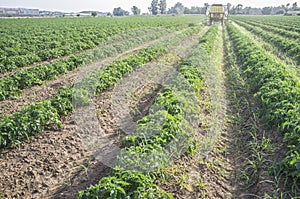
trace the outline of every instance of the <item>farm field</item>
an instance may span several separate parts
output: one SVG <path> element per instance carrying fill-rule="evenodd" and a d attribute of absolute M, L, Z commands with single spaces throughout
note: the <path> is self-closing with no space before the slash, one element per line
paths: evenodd
<path fill-rule="evenodd" d="M 300 198 L 300 84 L 299 80 L 300 46 L 300 17 L 231 16 L 224 25 L 218 24 L 207 26 L 205 16 L 167 16 L 149 17 L 105 17 L 0 19 L 0 179 L 0 198 L 209 198 Z"/>

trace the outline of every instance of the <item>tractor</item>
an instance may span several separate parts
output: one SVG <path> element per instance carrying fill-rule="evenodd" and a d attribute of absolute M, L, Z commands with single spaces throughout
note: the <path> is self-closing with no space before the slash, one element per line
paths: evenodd
<path fill-rule="evenodd" d="M 212 5 L 207 7 L 206 15 L 209 17 L 209 25 L 211 25 L 215 22 L 221 22 L 222 26 L 224 23 L 225 17 L 227 17 L 228 13 L 227 6 L 225 6 L 221 4 L 212 4 Z"/>

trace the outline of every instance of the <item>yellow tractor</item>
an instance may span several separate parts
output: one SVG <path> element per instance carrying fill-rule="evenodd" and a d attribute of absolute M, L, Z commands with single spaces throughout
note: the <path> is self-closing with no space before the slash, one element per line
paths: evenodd
<path fill-rule="evenodd" d="M 209 25 L 211 25 L 215 22 L 221 22 L 223 26 L 225 17 L 227 17 L 228 13 L 227 8 L 228 7 L 221 4 L 212 4 L 212 5 L 207 7 L 206 14 L 209 18 Z"/>

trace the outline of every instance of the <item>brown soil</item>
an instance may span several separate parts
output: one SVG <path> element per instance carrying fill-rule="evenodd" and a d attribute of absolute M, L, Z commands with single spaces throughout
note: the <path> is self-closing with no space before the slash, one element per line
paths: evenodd
<path fill-rule="evenodd" d="M 0 79 L 10 75 L 14 75 L 15 72 L 19 70 L 25 70 L 42 64 L 45 65 L 51 64 L 53 62 L 59 60 L 67 59 L 72 55 L 78 55 L 86 53 L 94 50 L 98 48 L 102 48 L 104 46 L 108 47 L 111 46 L 120 44 L 122 41 L 126 40 L 126 37 L 129 39 L 130 37 L 131 39 L 130 35 L 127 36 L 125 37 L 121 40 L 113 40 L 119 35 L 113 35 L 113 36 L 108 39 L 110 39 L 108 42 L 102 43 L 98 46 L 94 48 L 87 49 L 80 51 L 75 52 L 70 55 L 67 55 L 55 58 L 45 61 L 38 62 L 30 65 L 19 68 L 17 68 L 12 71 L 7 72 L 3 73 L 0 73 Z M 153 34 L 153 32 L 157 31 L 157 29 L 148 29 L 147 35 L 148 34 Z M 138 29 L 137 31 L 139 31 Z M 126 34 L 125 32 L 124 34 Z M 143 36 L 145 36 L 144 34 Z"/>
<path fill-rule="evenodd" d="M 195 130 L 196 134 L 195 139 L 200 145 L 201 149 L 202 143 L 214 146 L 208 150 L 200 150 L 192 157 L 185 155 L 175 161 L 170 167 L 166 169 L 167 181 L 158 181 L 157 184 L 164 190 L 172 194 L 177 199 L 204 198 L 208 199 L 231 198 L 244 199 L 265 198 L 267 193 L 271 197 L 280 198 L 280 192 L 285 193 L 284 197 L 290 198 L 287 191 L 283 189 L 281 184 L 272 176 L 270 176 L 268 172 L 273 163 L 282 160 L 287 149 L 282 142 L 283 138 L 273 131 L 269 130 L 255 119 L 253 114 L 257 108 L 254 102 L 252 95 L 245 90 L 236 90 L 243 86 L 239 85 L 232 85 L 230 74 L 227 74 L 226 81 L 223 86 L 227 96 L 225 96 L 229 103 L 222 104 L 223 109 L 227 110 L 224 116 L 225 122 L 221 133 L 215 142 L 211 142 L 207 139 L 208 129 L 207 125 L 211 114 L 211 108 L 207 110 L 208 99 L 206 97 L 208 93 L 202 92 L 199 106 L 202 110 L 200 112 L 200 122 Z M 234 93 L 238 95 L 239 104 L 233 99 Z M 259 153 L 263 161 L 259 161 L 257 155 Z M 254 162 L 255 166 L 250 164 L 250 160 Z M 270 147 L 265 149 L 261 146 Z M 276 189 L 277 184 L 279 186 L 277 191 Z M 228 73 L 225 68 L 224 72 Z"/>
<path fill-rule="evenodd" d="M 144 85 L 137 89 L 135 93 L 134 91 L 134 98 L 139 99 L 138 101 L 132 100 L 130 104 L 130 110 L 131 108 L 130 114 L 133 119 L 134 123 L 135 122 L 141 119 L 145 116 L 149 114 L 149 112 L 150 108 L 154 101 L 157 95 L 157 93 L 161 91 L 162 87 L 162 85 L 158 84 L 157 85 L 147 84 L 148 85 Z"/>
<path fill-rule="evenodd" d="M 83 190 L 92 185 L 96 184 L 101 178 L 109 175 L 112 166 L 116 159 L 116 156 L 119 148 L 119 140 L 126 135 L 119 128 L 116 123 L 112 107 L 112 102 L 111 95 L 113 94 L 113 90 L 111 90 L 106 92 L 100 97 L 94 99 L 95 110 L 88 109 L 88 112 L 93 112 L 98 111 L 99 114 L 95 115 L 99 120 L 95 122 L 92 118 L 87 117 L 83 120 L 85 126 L 93 126 L 93 128 L 86 129 L 82 128 L 83 126 L 79 125 L 81 137 L 86 146 L 93 154 L 87 162 L 83 165 L 81 169 L 76 172 L 69 181 L 61 186 L 57 187 L 55 192 L 50 198 L 76 198 L 79 191 Z M 140 95 L 131 102 L 142 108 L 139 112 L 143 115 L 147 113 L 153 101 L 153 96 L 156 96 L 158 90 L 151 86 L 144 85 L 140 87 L 145 87 L 150 88 L 145 90 L 138 90 L 134 92 Z M 87 116 L 87 111 L 81 110 L 80 116 L 84 111 L 83 115 Z M 96 126 L 101 127 L 100 131 Z M 149 103 L 144 103 L 145 100 Z"/>
<path fill-rule="evenodd" d="M 68 86 L 74 84 L 79 78 L 84 76 L 89 72 L 96 69 L 109 64 L 120 58 L 129 56 L 133 54 L 142 49 L 154 44 L 155 43 L 180 33 L 181 31 L 168 34 L 156 40 L 151 41 L 137 47 L 128 50 L 114 57 L 109 57 L 105 59 L 95 63 L 88 65 L 83 68 L 79 68 L 73 71 L 71 71 L 66 74 L 62 75 L 57 79 L 49 81 L 46 81 L 44 85 L 39 86 L 35 86 L 31 88 L 25 89 L 23 90 L 21 95 L 15 100 L 6 100 L 0 102 L 0 116 L 9 115 L 21 110 L 27 105 L 31 103 L 49 99 L 57 93 L 57 88 L 61 86 Z"/>
<path fill-rule="evenodd" d="M 66 86 L 70 85 L 74 82 L 74 78 L 77 76 L 78 70 L 76 70 L 71 72 L 60 77 L 60 79 L 49 81 L 44 85 L 40 86 L 35 86 L 35 87 L 23 90 L 22 94 L 15 100 L 8 100 L 0 102 L 0 114 L 1 116 L 10 115 L 14 113 L 15 112 L 22 110 L 25 106 L 30 104 L 34 102 L 37 102 L 49 99 L 54 95 L 57 93 L 57 88 L 61 86 Z"/>
<path fill-rule="evenodd" d="M 77 133 L 71 117 L 63 118 L 64 128 L 59 131 L 49 129 L 49 130 L 42 132 L 26 141 L 25 141 L 15 149 L 6 149 L 1 151 L 0 164 L 1 173 L 0 178 L 1 183 L 0 188 L 0 192 L 3 198 L 43 198 L 50 192 L 52 187 L 65 181 L 71 174 L 77 170 L 84 161 L 87 155 L 87 151 L 79 144 L 82 141 Z"/>
<path fill-rule="evenodd" d="M 112 89 L 109 90 L 105 92 L 99 97 L 93 98 L 93 105 L 87 107 L 81 108 L 74 113 L 73 117 L 76 123 L 76 130 L 79 135 L 81 140 L 78 144 L 85 148 L 89 151 L 89 156 L 86 156 L 85 164 L 84 164 L 75 172 L 70 175 L 70 178 L 66 178 L 62 181 L 66 183 L 62 184 L 58 184 L 53 190 L 51 194 L 51 198 L 76 198 L 78 191 L 86 188 L 98 182 L 100 178 L 108 175 L 110 171 L 110 166 L 100 161 L 96 157 L 99 152 L 102 156 L 106 155 L 114 159 L 116 155 L 116 151 L 106 149 L 114 149 L 110 147 L 118 144 L 119 137 L 117 133 L 118 129 L 118 126 L 116 126 L 114 117 L 111 110 L 111 97 Z"/>
<path fill-rule="evenodd" d="M 175 68 L 178 61 L 192 50 L 197 41 L 198 37 L 192 36 L 187 38 L 167 54 L 163 56 L 157 61 L 151 62 L 124 78 L 120 83 L 94 98 L 90 106 L 78 109 L 66 117 L 62 118 L 63 129 L 49 128 L 19 145 L 16 149 L 2 149 L 0 157 L 0 182 L 0 198 L 76 198 L 78 192 L 96 183 L 103 177 L 108 176 L 115 162 L 119 147 L 120 140 L 135 130 L 135 122 L 148 114 L 158 92 L 162 89 L 162 85 L 170 79 L 176 72 Z M 256 197 L 263 197 L 265 193 L 274 194 L 274 179 L 268 175 L 268 169 L 272 163 L 267 161 L 258 165 L 258 172 L 251 176 L 250 183 L 242 177 L 247 167 L 249 176 L 254 170 L 250 166 L 248 160 L 258 161 L 253 156 L 253 151 L 251 143 L 255 141 L 251 135 L 254 125 L 258 125 L 257 136 L 258 143 L 265 138 L 269 138 L 274 147 L 273 151 L 260 151 L 264 160 L 280 160 L 283 156 L 286 149 L 282 145 L 282 137 L 271 131 L 266 131 L 264 126 L 258 124 L 253 120 L 251 111 L 244 109 L 235 110 L 235 104 L 230 104 L 229 109 L 229 114 L 239 114 L 239 122 L 232 120 L 228 123 L 211 151 L 201 150 L 192 158 L 185 155 L 174 161 L 173 165 L 167 169 L 168 177 L 166 182 L 156 182 L 161 188 L 173 194 L 175 199 L 200 198 L 214 199 L 219 198 L 237 198 L 250 199 Z M 120 57 L 127 56 L 157 41 L 153 41 L 127 51 L 114 58 L 109 58 L 89 66 L 84 71 L 76 70 L 62 76 L 57 80 L 49 81 L 44 85 L 24 90 L 23 94 L 16 101 L 3 101 L 0 105 L 3 114 L 10 114 L 21 109 L 25 105 L 35 101 L 39 101 L 50 98 L 57 90 L 59 86 L 72 84 L 89 71 L 97 67 L 109 64 Z M 201 123 L 192 126 L 197 126 L 195 138 L 199 143 L 206 139 L 207 129 L 206 122 L 210 112 L 207 106 L 207 92 L 201 91 L 199 105 L 202 109 L 200 117 Z M 252 97 L 248 96 L 250 107 L 255 107 Z"/>
<path fill-rule="evenodd" d="M 164 79 L 166 79 L 167 72 L 163 73 L 161 69 L 162 66 L 153 61 L 152 63 L 147 64 L 140 70 L 136 71 L 124 78 L 122 82 L 116 85 L 114 89 L 103 93 L 100 97 L 96 97 L 93 101 L 93 108 L 77 111 L 76 116 L 77 126 L 79 132 L 81 136 L 82 142 L 92 154 L 90 163 L 86 165 L 86 169 L 77 172 L 71 179 L 69 184 L 58 187 L 52 197 L 55 198 L 75 198 L 80 190 L 83 190 L 92 185 L 96 184 L 102 177 L 107 176 L 114 165 L 119 148 L 119 141 L 126 135 L 130 133 L 128 128 L 124 127 L 123 124 L 129 125 L 134 122 L 140 117 L 147 114 L 161 86 L 156 87 L 149 83 L 146 78 L 142 78 L 142 74 L 146 74 L 149 79 L 153 80 L 155 75 L 158 80 L 156 81 L 163 83 Z M 132 112 L 138 109 L 139 114 L 128 117 L 128 113 Z M 172 65 L 171 63 L 168 70 L 164 65 L 165 70 L 169 71 Z M 154 73 L 150 75 L 150 71 L 154 71 Z M 134 129 L 130 129 L 132 132 Z"/>
<path fill-rule="evenodd" d="M 247 86 L 241 85 L 232 85 L 231 81 L 240 82 L 233 79 L 230 74 L 227 74 L 228 81 L 227 81 L 229 90 L 228 95 L 228 99 L 233 98 L 234 92 L 237 96 L 238 102 L 231 100 L 231 114 L 235 116 L 231 120 L 232 127 L 229 132 L 228 136 L 231 141 L 230 150 L 233 155 L 232 157 L 235 167 L 233 175 L 236 184 L 236 188 L 235 198 L 243 198 L 247 199 L 258 198 L 291 198 L 292 196 L 290 187 L 286 187 L 281 180 L 285 178 L 285 176 L 274 176 L 269 174 L 270 168 L 277 162 L 281 162 L 288 150 L 282 134 L 277 132 L 275 126 L 271 129 L 262 122 L 264 116 L 256 116 L 258 107 L 252 93 L 247 92 Z M 235 24 L 241 31 L 252 37 L 250 33 L 239 26 Z M 257 45 L 263 45 L 259 41 Z M 279 59 L 274 57 L 273 53 L 274 59 Z M 286 60 L 280 60 L 283 62 Z M 228 71 L 230 71 L 230 65 Z"/>
<path fill-rule="evenodd" d="M 120 97 L 120 89 L 126 94 L 130 93 L 136 94 L 137 98 L 132 98 L 124 103 L 128 103 L 142 109 L 140 111 L 144 116 L 148 110 L 149 105 L 158 91 L 157 89 L 152 90 L 153 81 L 156 77 L 157 82 L 163 83 L 168 77 L 174 69 L 173 65 L 180 59 L 176 52 L 180 54 L 188 53 L 190 49 L 196 41 L 196 38 L 190 37 L 184 41 L 187 46 L 180 45 L 173 50 L 168 54 L 160 58 L 159 62 L 153 62 L 148 64 L 139 70 L 124 78 L 122 82 L 114 88 L 104 92 L 101 96 L 94 98 L 91 106 L 77 109 L 76 111 L 64 118 L 62 118 L 63 128 L 59 130 L 50 128 L 25 141 L 16 148 L 10 149 L 2 149 L 0 157 L 0 182 L 0 195 L 4 198 L 75 198 L 79 190 L 85 189 L 89 186 L 96 183 L 102 177 L 108 175 L 113 164 L 118 150 L 118 141 L 127 133 L 120 126 L 118 117 L 124 115 L 128 114 L 131 110 L 116 109 L 116 97 Z M 74 71 L 62 79 L 52 82 L 43 92 L 54 92 L 56 87 L 52 88 L 50 85 L 66 85 L 75 80 L 77 71 Z M 20 98 L 20 105 L 15 105 L 10 108 L 16 109 L 13 111 L 19 110 L 22 104 L 29 103 L 28 98 L 24 97 L 22 102 Z M 48 93 L 37 97 L 40 100 L 51 96 Z M 125 53 L 131 53 L 138 49 L 145 47 L 146 44 Z M 141 89 L 140 88 L 145 88 L 145 95 Z M 130 90 L 123 90 L 126 86 Z M 10 112 L 8 108 L 6 112 Z M 178 49 L 185 49 L 184 51 Z"/>

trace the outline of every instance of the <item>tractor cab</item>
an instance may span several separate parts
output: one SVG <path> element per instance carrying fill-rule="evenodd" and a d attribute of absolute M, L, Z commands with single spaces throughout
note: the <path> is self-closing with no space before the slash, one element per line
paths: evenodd
<path fill-rule="evenodd" d="M 209 17 L 209 25 L 211 25 L 215 22 L 221 22 L 223 26 L 225 17 L 227 17 L 228 13 L 227 8 L 228 7 L 221 4 L 212 4 L 212 5 L 207 7 L 206 15 Z"/>

